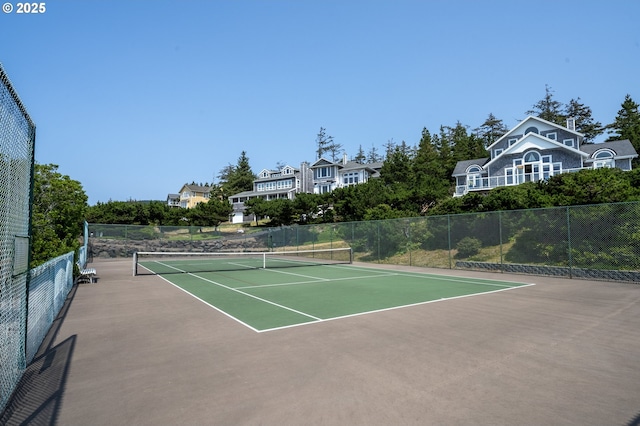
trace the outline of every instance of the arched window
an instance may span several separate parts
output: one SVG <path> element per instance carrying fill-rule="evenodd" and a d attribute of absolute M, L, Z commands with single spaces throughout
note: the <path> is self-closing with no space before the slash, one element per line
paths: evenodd
<path fill-rule="evenodd" d="M 605 149 L 596 152 L 593 156 L 594 160 L 593 167 L 594 169 L 601 168 L 613 168 L 615 165 L 614 155 L 615 155 L 612 151 Z"/>
<path fill-rule="evenodd" d="M 526 129 L 524 133 L 525 135 L 529 133 L 532 133 L 539 134 L 539 133 L 538 129 L 534 126 L 531 126 Z"/>
<path fill-rule="evenodd" d="M 524 157 L 524 163 L 530 163 L 539 162 L 540 160 L 540 155 L 539 153 L 534 151 L 529 151 L 531 152 L 526 153 Z"/>
<path fill-rule="evenodd" d="M 467 168 L 467 184 L 469 188 L 482 188 L 482 182 L 481 169 L 478 165 L 473 165 Z"/>
<path fill-rule="evenodd" d="M 613 158 L 613 156 L 614 156 L 612 152 L 608 150 L 600 150 L 602 151 L 598 151 L 594 156 L 594 158 L 599 159 Z"/>

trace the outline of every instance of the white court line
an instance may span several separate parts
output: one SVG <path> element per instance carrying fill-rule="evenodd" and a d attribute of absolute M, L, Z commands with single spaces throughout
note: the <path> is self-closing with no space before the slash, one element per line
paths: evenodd
<path fill-rule="evenodd" d="M 233 291 L 268 304 L 287 310 L 312 319 L 316 321 L 322 321 L 322 319 L 300 311 L 294 309 L 250 294 L 228 286 L 222 284 L 212 280 L 202 277 L 196 274 L 187 272 L 175 267 L 161 263 L 162 262 L 156 262 L 162 264 L 178 271 L 185 272 L 186 274 L 216 285 L 223 288 Z M 187 290 L 185 290 L 168 280 L 161 276 L 161 278 L 177 287 L 186 292 L 190 294 Z M 198 297 L 192 294 L 197 300 L 203 300 Z M 210 306 L 213 306 L 208 303 L 203 301 L 205 303 Z M 217 311 L 224 312 L 217 308 L 216 308 Z M 225 313 L 226 315 L 231 317 L 230 315 Z M 243 321 L 238 320 L 239 323 Z M 255 330 L 252 326 L 251 328 Z"/>
<path fill-rule="evenodd" d="M 180 290 L 210 307 L 229 318 L 250 329 L 259 334 L 260 330 L 255 328 L 250 325 L 231 315 L 221 309 L 186 290 L 162 276 L 163 275 L 156 275 L 168 283 Z"/>
<path fill-rule="evenodd" d="M 532 283 L 530 284 L 525 284 L 520 286 L 516 286 L 478 293 L 468 294 L 459 296 L 455 296 L 433 300 L 398 306 L 357 313 L 324 319 L 314 322 L 301 323 L 268 329 L 259 330 L 256 332 L 261 333 L 296 327 L 323 322 L 349 318 L 381 312 L 389 311 L 439 302 L 444 301 L 457 299 L 494 293 L 517 289 L 536 285 Z"/>
<path fill-rule="evenodd" d="M 412 273 L 402 272 L 395 272 L 394 275 L 413 277 L 431 277 L 447 281 L 451 281 L 471 284 L 504 287 L 514 287 L 514 285 L 504 284 L 496 284 L 497 282 L 501 282 L 515 284 L 515 287 L 534 285 L 534 283 L 518 282 L 512 281 L 485 279 L 487 278 L 477 278 L 457 277 L 449 275 L 445 275 L 416 272 Z M 353 268 L 371 271 L 373 268 L 355 266 L 325 265 L 329 267 L 341 269 L 351 269 Z M 486 282 L 479 282 L 481 281 L 488 281 Z"/>
<path fill-rule="evenodd" d="M 290 272 L 285 271 L 277 269 L 271 269 L 267 268 L 262 270 L 273 273 L 277 273 L 296 276 L 313 280 L 314 281 L 303 281 L 299 282 L 287 283 L 270 284 L 250 286 L 238 287 L 236 288 L 243 289 L 269 287 L 293 285 L 317 283 L 322 282 L 332 282 L 348 280 L 363 279 L 373 278 L 398 275 L 399 274 L 386 272 L 379 274 L 369 276 L 347 277 L 335 279 L 331 279 Z"/>
<path fill-rule="evenodd" d="M 510 282 L 517 285 L 508 285 L 489 283 L 481 283 L 474 279 L 467 279 L 435 274 L 409 273 L 402 273 L 386 272 L 372 276 L 352 277 L 332 280 L 272 269 L 262 269 L 268 271 L 310 278 L 317 281 L 302 282 L 298 284 L 332 281 L 340 281 L 348 279 L 374 278 L 385 276 L 404 276 L 417 278 L 424 277 L 431 277 L 448 281 L 500 287 L 505 287 L 489 291 L 420 302 L 352 314 L 324 319 L 316 317 L 276 303 L 224 285 L 192 273 L 187 274 L 227 289 L 255 299 L 313 319 L 315 321 L 298 323 L 285 326 L 259 330 L 205 301 L 161 276 L 161 278 L 230 318 L 258 333 L 262 333 L 323 322 L 360 316 L 380 312 L 389 311 L 438 302 L 494 293 L 532 286 L 535 283 L 524 283 Z M 334 268 L 347 269 L 357 268 L 372 272 L 373 268 L 333 265 L 326 265 Z M 290 283 L 259 286 L 241 287 L 242 289 L 286 285 L 293 285 Z M 187 272 L 168 265 L 164 265 L 178 271 Z M 485 281 L 493 281 L 485 279 L 478 279 Z M 510 281 L 501 281 L 507 283 Z"/>
<path fill-rule="evenodd" d="M 186 273 L 189 275 L 210 283 L 214 284 L 221 287 L 244 295 L 249 297 L 275 306 L 316 320 L 321 321 L 322 319 L 315 317 L 311 315 L 277 303 L 261 298 L 231 287 L 222 284 L 208 279 L 192 273 Z"/>

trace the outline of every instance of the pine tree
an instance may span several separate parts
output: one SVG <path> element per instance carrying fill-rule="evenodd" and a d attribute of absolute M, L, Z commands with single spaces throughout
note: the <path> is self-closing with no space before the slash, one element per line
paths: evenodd
<path fill-rule="evenodd" d="M 437 200 L 448 196 L 449 186 L 449 176 L 448 171 L 442 164 L 437 147 L 434 142 L 438 140 L 433 138 L 428 130 L 425 127 L 422 132 L 422 136 L 412 163 L 412 173 L 413 177 L 412 188 L 412 201 L 417 209 L 424 214 L 430 206 L 434 205 Z"/>
<path fill-rule="evenodd" d="M 534 108 L 526 112 L 527 115 L 533 115 L 553 123 L 564 126 L 566 123 L 566 116 L 563 112 L 563 104 L 553 98 L 553 91 L 549 85 L 545 85 L 545 97 L 532 106 Z"/>
<path fill-rule="evenodd" d="M 584 135 L 584 143 L 593 143 L 596 137 L 604 132 L 604 128 L 600 122 L 594 121 L 591 108 L 581 103 L 579 97 L 576 99 L 571 99 L 569 103 L 566 106 L 564 115 L 568 118 L 572 118 L 575 119 L 575 130 Z"/>
<path fill-rule="evenodd" d="M 505 134 L 506 134 L 508 130 L 506 126 L 501 119 L 497 119 L 491 112 L 488 117 L 482 125 L 478 128 L 474 130 L 483 141 L 485 147 L 488 147 Z"/>
<path fill-rule="evenodd" d="M 331 154 L 331 161 L 335 162 L 337 160 L 338 154 L 342 147 L 342 145 L 338 143 L 334 142 L 333 136 L 327 135 L 325 128 L 321 127 L 317 135 L 316 139 L 317 151 L 316 149 L 317 159 L 323 158 L 326 152 Z"/>
<path fill-rule="evenodd" d="M 367 153 L 366 160 L 367 163 L 374 163 L 381 162 L 384 158 L 378 154 L 378 150 L 377 149 L 373 144 L 370 149 Z"/>
<path fill-rule="evenodd" d="M 606 128 L 611 135 L 608 139 L 608 141 L 615 140 L 621 140 L 628 139 L 632 144 L 636 150 L 636 151 L 640 153 L 640 119 L 639 104 L 633 101 L 630 95 L 627 94 L 613 123 L 609 124 Z M 637 159 L 633 162 L 637 164 L 640 160 Z"/>
<path fill-rule="evenodd" d="M 353 159 L 353 161 L 360 164 L 364 164 L 366 161 L 366 156 L 362 147 L 362 145 L 359 145 L 358 151 L 356 155 Z"/>
<path fill-rule="evenodd" d="M 241 155 L 238 160 L 237 164 L 229 174 L 228 174 L 226 183 L 223 184 L 224 193 L 228 196 L 245 191 L 249 191 L 253 189 L 253 182 L 257 176 L 253 173 L 249 164 L 249 160 L 245 151 L 242 151 Z"/>

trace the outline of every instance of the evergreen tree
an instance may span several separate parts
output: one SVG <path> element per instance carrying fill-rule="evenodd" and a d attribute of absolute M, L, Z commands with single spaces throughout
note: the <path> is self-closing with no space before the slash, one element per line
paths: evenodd
<path fill-rule="evenodd" d="M 383 161 L 383 157 L 382 156 L 378 154 L 377 148 L 373 145 L 372 145 L 366 156 L 366 162 L 369 163 L 375 163 Z"/>
<path fill-rule="evenodd" d="M 444 127 L 440 126 L 440 135 L 432 134 L 432 143 L 438 152 L 439 154 L 439 160 L 441 165 L 446 171 L 451 180 L 451 174 L 455 167 L 456 161 L 453 155 L 453 151 Z"/>
<path fill-rule="evenodd" d="M 593 143 L 596 137 L 604 132 L 604 128 L 600 122 L 594 121 L 591 108 L 580 102 L 579 96 L 577 99 L 571 99 L 569 103 L 566 106 L 564 115 L 568 118 L 572 118 L 575 119 L 575 130 L 584 135 L 584 143 Z"/>
<path fill-rule="evenodd" d="M 415 157 L 412 164 L 412 202 L 416 211 L 423 213 L 440 199 L 448 196 L 449 188 L 449 181 L 448 170 L 442 166 L 437 148 L 434 144 L 434 140 L 428 130 L 424 127 Z"/>
<path fill-rule="evenodd" d="M 636 151 L 640 153 L 640 119 L 639 104 L 633 101 L 630 95 L 627 94 L 613 123 L 610 124 L 606 127 L 611 135 L 608 139 L 608 141 L 615 140 L 623 140 L 628 139 L 632 144 L 636 150 Z M 636 165 L 640 163 L 640 160 L 636 159 L 635 158 L 634 163 Z"/>
<path fill-rule="evenodd" d="M 221 200 L 212 197 L 207 203 L 202 202 L 187 211 L 187 216 L 190 220 L 190 224 L 196 226 L 213 226 L 217 227 L 220 223 L 229 220 L 229 215 L 233 212 L 233 208 L 227 199 Z"/>
<path fill-rule="evenodd" d="M 453 158 L 457 161 L 467 160 L 487 157 L 488 155 L 485 148 L 483 139 L 473 134 L 467 134 L 467 128 L 458 121 L 454 128 L 448 128 L 448 134 L 449 144 L 452 148 Z"/>
<path fill-rule="evenodd" d="M 478 128 L 474 130 L 483 141 L 485 147 L 488 147 L 501 137 L 508 132 L 508 129 L 501 119 L 497 119 L 491 112 L 488 117 L 482 125 Z"/>
<path fill-rule="evenodd" d="M 366 156 L 362 147 L 362 145 L 359 145 L 358 151 L 356 155 L 353 159 L 353 161 L 360 164 L 364 164 L 366 161 Z"/>
<path fill-rule="evenodd" d="M 326 153 L 331 154 L 331 161 L 336 161 L 339 152 L 343 145 L 334 142 L 333 136 L 327 135 L 325 128 L 321 127 L 317 135 L 316 139 L 317 151 L 316 149 L 317 159 L 323 158 Z"/>
<path fill-rule="evenodd" d="M 223 192 L 228 196 L 245 191 L 249 191 L 253 189 L 253 182 L 256 178 L 255 174 L 253 173 L 249 164 L 249 160 L 245 151 L 242 151 L 237 163 L 232 172 L 227 175 L 227 180 L 223 185 Z"/>
<path fill-rule="evenodd" d="M 563 111 L 563 104 L 553 98 L 553 91 L 549 85 L 545 85 L 545 97 L 532 106 L 534 108 L 526 112 L 527 115 L 533 115 L 553 123 L 565 126 L 566 124 L 566 116 Z"/>

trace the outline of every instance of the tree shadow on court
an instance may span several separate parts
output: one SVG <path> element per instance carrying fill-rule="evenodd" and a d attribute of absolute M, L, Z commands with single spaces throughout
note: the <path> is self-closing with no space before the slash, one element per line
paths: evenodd
<path fill-rule="evenodd" d="M 638 412 L 636 416 L 627 423 L 627 426 L 640 426 L 640 412 Z"/>
<path fill-rule="evenodd" d="M 63 307 L 53 323 L 33 360 L 26 369 L 15 390 L 4 412 L 0 417 L 0 424 L 9 426 L 16 425 L 55 425 L 61 407 L 63 396 L 77 337 L 73 335 L 56 345 L 52 346 L 66 316 L 77 289 L 76 284 L 70 292 Z"/>

